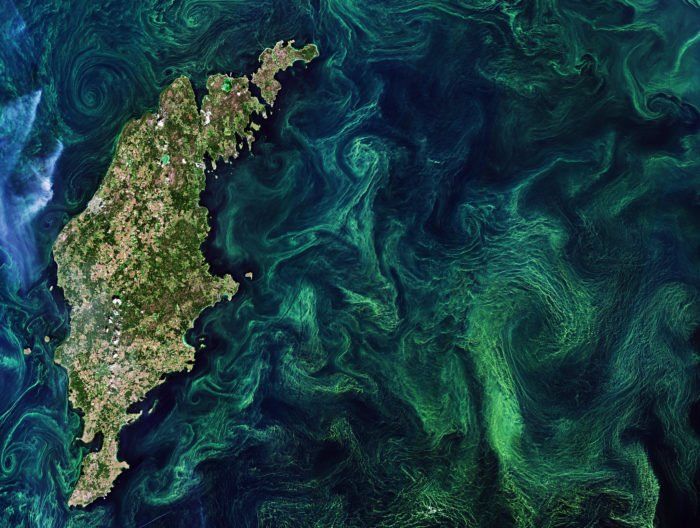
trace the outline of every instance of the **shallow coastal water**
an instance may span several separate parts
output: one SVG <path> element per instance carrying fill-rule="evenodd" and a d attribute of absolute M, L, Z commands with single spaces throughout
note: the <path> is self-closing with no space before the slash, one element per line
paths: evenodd
<path fill-rule="evenodd" d="M 0 525 L 8 526 L 614 526 L 692 526 L 698 519 L 700 475 L 700 200 L 699 195 L 700 11 L 694 1 L 560 2 L 309 1 L 19 2 L 1 1 L 0 130 Z M 204 344 L 192 373 L 171 375 L 136 411 L 145 414 L 121 434 L 121 455 L 130 465 L 107 498 L 84 510 L 69 510 L 65 504 L 81 458 L 79 415 L 67 405 L 65 371 L 52 363 L 53 350 L 69 331 L 69 311 L 56 284 L 50 247 L 64 222 L 84 208 L 107 169 L 119 131 L 128 120 L 155 106 L 159 91 L 179 75 L 189 75 L 200 91 L 208 73 L 251 71 L 260 50 L 285 37 L 318 44 L 322 56 L 310 66 L 283 74 L 283 91 L 252 152 L 210 171 L 202 201 L 211 211 L 212 232 L 203 249 L 215 273 L 231 273 L 242 285 L 234 301 L 203 312 L 187 339 Z"/>

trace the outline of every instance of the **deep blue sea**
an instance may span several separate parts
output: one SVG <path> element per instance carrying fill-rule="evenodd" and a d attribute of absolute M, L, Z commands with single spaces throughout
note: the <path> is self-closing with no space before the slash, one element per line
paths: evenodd
<path fill-rule="evenodd" d="M 700 527 L 700 7 L 696 0 L 166 0 L 0 0 L 0 527 L 528 527 Z M 201 95 L 207 75 L 219 72 L 242 74 L 254 72 L 259 52 L 280 39 L 317 44 L 322 55 L 308 66 L 280 74 L 283 90 L 252 151 L 208 174 L 202 202 L 211 212 L 211 234 L 202 248 L 214 274 L 231 273 L 242 285 L 235 299 L 204 312 L 186 338 L 205 341 L 192 372 L 171 374 L 135 411 L 145 414 L 120 434 L 120 457 L 130 464 L 108 496 L 81 510 L 66 504 L 88 446 L 79 443 L 81 415 L 68 405 L 66 371 L 52 362 L 55 349 L 70 331 L 70 310 L 57 283 L 51 247 L 63 225 L 85 208 L 107 170 L 121 129 L 129 120 L 155 108 L 159 92 L 180 75 L 188 75 Z"/>

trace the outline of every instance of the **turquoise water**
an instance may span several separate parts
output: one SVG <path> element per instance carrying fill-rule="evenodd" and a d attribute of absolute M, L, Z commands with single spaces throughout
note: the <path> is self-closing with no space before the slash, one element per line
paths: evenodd
<path fill-rule="evenodd" d="M 696 1 L 318 1 L 16 2 L 2 0 L 0 14 L 0 351 L 0 525 L 53 527 L 338 526 L 437 527 L 692 526 L 700 520 L 700 156 L 700 11 Z M 120 129 L 128 119 L 156 106 L 158 92 L 180 74 L 189 75 L 200 90 L 208 73 L 251 72 L 259 50 L 284 37 L 318 44 L 323 55 L 307 68 L 283 74 L 283 92 L 252 153 L 210 174 L 202 201 L 211 210 L 212 232 L 203 249 L 215 273 L 232 273 L 243 285 L 234 301 L 203 313 L 187 338 L 206 342 L 192 373 L 171 375 L 136 411 L 148 411 L 121 434 L 121 456 L 130 465 L 108 497 L 83 510 L 69 510 L 66 502 L 86 448 L 76 443 L 81 419 L 67 404 L 65 371 L 52 363 L 53 351 L 69 330 L 69 311 L 56 282 L 51 246 L 61 226 L 84 207 L 106 171 Z"/>

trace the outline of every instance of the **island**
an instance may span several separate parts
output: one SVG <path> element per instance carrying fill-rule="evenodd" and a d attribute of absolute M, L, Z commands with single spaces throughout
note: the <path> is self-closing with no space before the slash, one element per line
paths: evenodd
<path fill-rule="evenodd" d="M 126 411 L 131 405 L 143 399 L 169 373 L 191 369 L 195 351 L 183 338 L 202 310 L 235 295 L 238 285 L 230 276 L 218 277 L 211 274 L 200 248 L 209 231 L 208 212 L 199 202 L 205 183 L 205 158 L 231 160 L 253 142 L 258 120 L 267 118 L 267 109 L 273 105 L 281 86 L 275 75 L 298 61 L 308 63 L 319 55 L 313 43 L 297 49 L 292 42 L 281 41 L 260 54 L 260 66 L 252 76 L 211 75 L 206 82 L 207 93 L 198 107 L 190 80 L 181 76 L 161 93 L 158 109 L 126 124 L 121 133 L 112 163 L 101 185 L 83 212 L 68 222 L 57 238 L 54 248 L 58 281 L 71 308 L 69 337 L 56 349 L 56 361 L 68 371 L 70 403 L 83 412 L 84 428 L 82 440 L 88 443 L 101 434 L 101 449 L 85 454 L 79 478 L 68 503 L 81 507 L 108 493 L 115 479 L 128 465 L 117 458 L 119 429 L 139 416 Z"/>

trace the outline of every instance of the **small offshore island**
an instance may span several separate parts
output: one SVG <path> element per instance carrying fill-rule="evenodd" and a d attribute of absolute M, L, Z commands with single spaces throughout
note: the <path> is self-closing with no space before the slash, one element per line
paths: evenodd
<path fill-rule="evenodd" d="M 162 375 L 191 368 L 195 350 L 184 341 L 184 335 L 202 310 L 236 294 L 238 284 L 230 277 L 212 276 L 200 248 L 208 233 L 207 210 L 198 203 L 205 185 L 204 158 L 207 153 L 213 160 L 236 158 L 243 147 L 252 143 L 258 125 L 251 119 L 255 116 L 267 117 L 266 108 L 273 105 L 281 86 L 274 76 L 298 61 L 308 63 L 319 55 L 317 47 L 312 44 L 299 48 L 281 41 L 260 54 L 260 67 L 251 77 L 209 76 L 206 96 L 198 110 L 191 83 L 185 76 L 177 79 L 161 93 L 158 111 L 127 123 L 121 134 L 114 159 L 101 185 L 84 212 L 70 221 L 60 234 L 53 249 L 58 268 L 58 283 L 71 307 L 71 334 L 56 352 L 56 360 L 68 370 L 70 402 L 84 413 L 83 441 L 91 441 L 98 432 L 104 435 L 101 450 L 85 455 L 81 474 L 69 502 L 81 507 L 108 493 L 119 473 L 129 465 L 117 459 L 119 430 L 138 416 L 125 411 L 161 382 Z M 260 91 L 263 103 L 250 90 L 251 81 Z"/>

